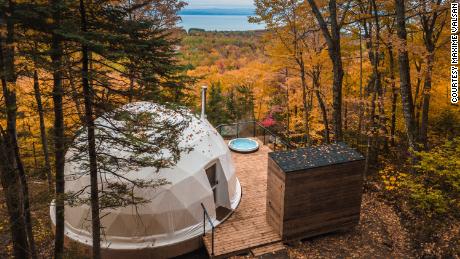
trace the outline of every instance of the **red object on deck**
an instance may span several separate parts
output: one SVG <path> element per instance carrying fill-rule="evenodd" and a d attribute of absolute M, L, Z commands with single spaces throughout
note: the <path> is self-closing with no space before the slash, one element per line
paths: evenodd
<path fill-rule="evenodd" d="M 261 122 L 262 126 L 266 127 L 267 128 L 272 126 L 276 124 L 276 122 L 271 115 L 270 115 Z"/>

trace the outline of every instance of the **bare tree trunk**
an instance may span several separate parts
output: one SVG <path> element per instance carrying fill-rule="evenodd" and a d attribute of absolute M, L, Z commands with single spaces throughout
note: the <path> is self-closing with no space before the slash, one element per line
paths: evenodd
<path fill-rule="evenodd" d="M 381 73 L 379 69 L 381 52 L 380 47 L 380 31 L 381 29 L 380 24 L 378 7 L 375 0 L 371 0 L 375 25 L 376 38 L 375 43 L 375 55 L 374 53 L 375 61 L 375 69 L 374 73 L 376 73 L 376 81 L 375 90 L 378 96 L 378 111 L 379 109 L 378 117 L 379 127 L 383 133 L 383 143 L 385 151 L 388 151 L 388 141 L 387 137 L 388 135 L 388 131 L 386 125 L 385 103 L 384 99 L 385 95 L 382 85 L 381 78 Z M 378 139 L 378 130 L 376 136 Z M 374 155 L 378 158 L 377 154 Z"/>
<path fill-rule="evenodd" d="M 63 54 L 62 45 L 62 37 L 55 31 L 53 30 L 50 54 L 52 63 L 53 85 L 52 95 L 54 106 L 54 137 L 55 175 L 55 216 L 56 222 L 54 255 L 55 259 L 63 259 L 64 241 L 64 197 L 65 185 L 64 176 L 65 154 L 65 139 L 64 124 L 63 101 L 64 90 L 62 84 L 62 58 Z M 61 25 L 61 16 L 62 0 L 51 0 L 50 5 L 53 10 L 52 14 L 54 22 L 54 30 L 57 30 Z"/>
<path fill-rule="evenodd" d="M 16 115 L 16 94 L 9 91 L 6 78 L 8 74 L 4 63 L 3 48 L 3 43 L 0 46 L 0 66 L 2 70 L 1 82 L 3 95 L 7 113 L 7 131 L 5 132 L 0 124 L 0 162 L 1 182 L 5 195 L 8 213 L 13 246 L 13 254 L 15 258 L 20 259 L 29 257 L 29 249 L 28 234 L 24 212 L 23 187 L 18 173 L 14 140 L 17 134 L 11 135 L 16 132 L 11 130 L 11 126 L 15 125 Z M 0 39 L 0 43 L 2 43 L 3 39 Z"/>
<path fill-rule="evenodd" d="M 29 255 L 29 249 L 28 234 L 24 211 L 23 188 L 17 166 L 17 160 L 15 147 L 16 131 L 16 115 L 17 109 L 15 92 L 8 90 L 8 81 L 14 81 L 14 49 L 11 49 L 13 45 L 8 45 L 12 40 L 12 35 L 10 35 L 14 27 L 11 16 L 12 10 L 11 2 L 8 3 L 8 12 L 4 12 L 2 17 L 6 22 L 7 39 L 6 44 L 8 47 L 4 49 L 3 37 L 0 37 L 0 62 L 2 90 L 6 113 L 7 113 L 7 131 L 5 132 L 0 124 L 0 158 L 1 180 L 6 200 L 10 223 L 10 228 L 12 236 L 13 252 L 15 258 L 27 258 Z"/>
<path fill-rule="evenodd" d="M 415 136 L 415 129 L 414 110 L 411 87 L 410 74 L 409 58 L 407 48 L 407 35 L 405 17 L 405 0 L 395 0 L 395 4 L 397 24 L 397 33 L 398 37 L 401 42 L 398 57 L 399 61 L 400 79 L 400 88 L 402 100 L 403 112 L 406 127 L 406 131 L 408 139 L 409 147 L 413 150 L 417 150 L 417 146 Z"/>
<path fill-rule="evenodd" d="M 290 115 L 289 100 L 289 90 L 287 86 L 286 95 L 287 101 L 286 106 L 287 110 L 286 111 L 286 124 L 287 122 L 286 129 L 286 136 L 289 141 L 290 139 Z"/>
<path fill-rule="evenodd" d="M 319 89 L 315 91 L 318 101 L 322 115 L 323 119 L 323 123 L 325 128 L 325 132 L 324 139 L 325 143 L 330 143 L 330 137 L 329 124 L 327 116 L 327 112 L 325 104 L 321 96 L 320 91 Z"/>
<path fill-rule="evenodd" d="M 423 100 L 422 113 L 420 128 L 420 136 L 419 138 L 421 143 L 423 144 L 425 149 L 429 148 L 428 147 L 428 130 L 429 112 L 430 96 L 432 81 L 432 71 L 434 59 L 434 47 L 428 55 L 427 61 L 427 65 L 425 77 L 423 96 Z"/>
<path fill-rule="evenodd" d="M 364 30 L 364 35 L 366 48 L 368 51 L 368 57 L 372 67 L 372 73 L 369 79 L 366 91 L 366 96 L 371 95 L 370 112 L 368 112 L 369 116 L 369 130 L 366 135 L 367 139 L 366 151 L 365 168 L 364 174 L 368 175 L 369 164 L 376 162 L 376 142 L 378 129 L 376 110 L 377 105 L 376 105 L 378 90 L 380 86 L 380 73 L 378 68 L 379 64 L 378 47 L 378 38 L 376 33 L 375 39 L 376 43 L 374 45 L 373 30 L 373 26 L 372 19 L 368 21 L 364 21 L 362 25 Z M 366 3 L 370 5 L 367 8 L 361 1 L 361 6 L 360 6 L 362 14 L 374 16 L 373 15 L 372 11 L 374 7 L 372 2 Z M 377 27 L 376 23 L 374 27 Z"/>
<path fill-rule="evenodd" d="M 358 126 L 360 142 L 361 144 L 362 130 L 362 123 L 364 115 L 364 111 L 363 107 L 362 107 L 364 103 L 363 100 L 363 54 L 362 43 L 362 39 L 361 26 L 359 32 L 360 52 L 360 72 L 359 91 L 359 105 L 358 110 L 359 108 L 358 115 Z"/>
<path fill-rule="evenodd" d="M 332 49 L 329 53 L 330 56 L 333 61 L 333 116 L 335 124 L 334 127 L 335 127 L 336 141 L 343 141 L 342 124 L 342 86 L 344 73 L 342 65 L 340 39 L 340 28 L 337 21 L 337 8 L 335 0 L 329 0 L 329 6 L 331 25 L 331 36 L 333 44 Z"/>
<path fill-rule="evenodd" d="M 419 99 L 422 80 L 420 76 L 421 71 L 422 67 L 422 63 L 417 63 L 416 59 L 415 61 L 415 68 L 417 72 L 417 78 L 415 88 L 415 94 L 413 104 L 414 104 L 415 124 L 415 130 L 416 138 L 419 138 L 420 134 L 420 113 L 422 105 L 422 103 Z"/>
<path fill-rule="evenodd" d="M 6 45 L 4 49 L 2 44 L 1 49 L 2 53 L 1 60 L 4 76 L 3 93 L 5 97 L 5 104 L 7 108 L 7 133 L 9 136 L 11 147 L 14 151 L 16 168 L 21 184 L 21 188 L 24 219 L 29 247 L 28 245 L 30 256 L 33 258 L 37 258 L 34 238 L 32 230 L 32 222 L 30 210 L 29 194 L 27 180 L 24 167 L 21 158 L 17 136 L 17 128 L 16 123 L 17 113 L 16 82 L 17 75 L 15 69 L 15 30 L 14 18 L 11 16 L 14 12 L 14 4 L 12 1 L 8 1 L 8 9 L 6 17 Z M 5 55 L 3 55 L 3 49 L 4 51 Z"/>
<path fill-rule="evenodd" d="M 333 80 L 333 109 L 334 129 L 336 137 L 336 141 L 343 141 L 342 122 L 342 84 L 344 72 L 343 71 L 341 58 L 340 51 L 340 47 L 338 46 L 338 50 L 333 51 L 334 54 L 331 54 L 331 57 L 335 57 L 335 60 L 333 62 L 334 79 Z"/>
<path fill-rule="evenodd" d="M 317 20 L 322 32 L 328 46 L 328 52 L 333 65 L 333 112 L 334 128 L 336 141 L 343 141 L 342 122 L 342 85 L 344 73 L 341 56 L 340 37 L 340 27 L 337 20 L 337 6 L 335 0 L 329 0 L 330 26 L 330 32 L 328 25 L 325 20 L 314 0 L 307 0 Z"/>
<path fill-rule="evenodd" d="M 19 145 L 17 140 L 17 136 L 16 125 L 11 130 L 11 134 L 15 133 L 13 140 L 14 149 L 16 158 L 16 163 L 20 180 L 21 181 L 24 211 L 24 216 L 26 228 L 28 239 L 30 256 L 34 259 L 37 258 L 34 236 L 33 237 L 32 224 L 31 213 L 29 197 L 29 193 L 27 179 L 25 173 L 25 168 L 24 168 L 20 154 Z M 14 102 L 16 102 L 16 95 L 14 93 Z M 7 131 L 10 131 L 8 128 L 7 126 Z M 16 114 L 13 116 L 16 117 Z M 16 103 L 14 104 L 16 107 Z"/>
<path fill-rule="evenodd" d="M 101 258 L 100 243 L 100 228 L 101 228 L 99 212 L 98 181 L 97 155 L 96 151 L 95 132 L 95 125 L 93 117 L 93 92 L 90 86 L 88 77 L 89 75 L 89 51 L 86 43 L 82 43 L 82 82 L 84 95 L 85 111 L 85 118 L 87 129 L 88 152 L 90 168 L 91 196 L 91 209 L 92 231 L 92 236 L 93 240 L 92 247 L 92 258 L 97 259 Z M 83 0 L 80 0 L 81 29 L 83 33 L 87 32 L 86 8 Z"/>
<path fill-rule="evenodd" d="M 398 94 L 396 87 L 395 69 L 395 65 L 393 49 L 392 45 L 388 45 L 389 60 L 391 85 L 392 93 L 392 98 L 391 119 L 391 124 L 390 128 L 391 140 L 391 146 L 395 146 L 396 121 L 396 113 Z"/>
<path fill-rule="evenodd" d="M 41 98 L 41 94 L 37 69 L 34 69 L 34 73 L 33 77 L 34 83 L 34 91 L 35 99 L 37 103 L 37 109 L 39 117 L 40 130 L 40 134 L 42 145 L 42 150 L 44 155 L 45 165 L 45 169 L 49 190 L 51 194 L 53 189 L 52 183 L 51 166 L 49 156 L 48 146 L 48 142 L 46 133 L 46 129 L 44 119 L 44 111 Z"/>
<path fill-rule="evenodd" d="M 305 68 L 302 56 L 300 59 L 299 66 L 301 79 L 302 91 L 302 97 L 304 113 L 304 122 L 306 137 L 306 144 L 309 146 L 311 143 L 310 137 L 309 116 L 309 107 L 307 101 L 307 96 L 308 98 L 306 79 Z"/>
<path fill-rule="evenodd" d="M 316 97 L 318 101 L 322 116 L 325 129 L 324 141 L 328 144 L 330 143 L 330 138 L 329 123 L 327 115 L 327 111 L 326 106 L 322 98 L 320 90 L 320 85 L 319 80 L 320 72 L 321 71 L 317 70 L 313 72 L 313 86 L 315 93 Z"/>
<path fill-rule="evenodd" d="M 425 47 L 428 53 L 423 93 L 423 107 L 420 127 L 419 138 L 425 149 L 428 149 L 428 132 L 429 110 L 432 81 L 432 74 L 436 44 L 440 36 L 447 19 L 447 15 L 442 15 L 442 13 L 447 13 L 447 11 L 439 8 L 443 0 L 434 0 L 430 2 L 435 5 L 428 7 L 426 2 L 423 3 L 423 11 L 420 15 L 421 22 L 423 30 L 423 36 Z M 437 18 L 442 18 L 438 27 L 437 25 Z M 427 12 L 430 8 L 432 12 Z"/>
<path fill-rule="evenodd" d="M 364 175 L 367 176 L 368 174 L 369 166 L 371 162 L 376 162 L 374 161 L 373 161 L 376 155 L 375 148 L 375 141 L 377 133 L 377 125 L 375 117 L 376 117 L 375 110 L 376 112 L 376 106 L 377 92 L 374 90 L 372 94 L 371 111 L 370 117 L 371 119 L 371 125 L 370 127 L 371 131 L 367 136 L 367 142 L 366 153 L 365 166 Z M 374 80 L 374 88 L 376 83 L 375 82 L 378 80 Z"/>
<path fill-rule="evenodd" d="M 290 110 L 289 101 L 290 103 L 289 87 L 287 83 L 288 74 L 288 70 L 286 67 L 285 71 L 285 75 L 284 82 L 286 89 L 286 107 L 287 111 L 286 115 L 287 119 L 287 128 L 286 135 L 289 142 L 290 140 Z M 261 106 L 262 105 L 259 105 L 259 110 Z M 259 113 L 260 115 L 260 112 Z"/>
<path fill-rule="evenodd" d="M 29 255 L 29 246 L 28 244 L 21 196 L 17 194 L 21 193 L 21 184 L 15 168 L 14 155 L 10 147 L 8 134 L 2 130 L 0 137 L 0 164 L 1 182 L 6 202 L 9 221 L 9 228 L 11 232 L 11 238 L 13 246 L 13 256 L 18 259 L 27 258 Z"/>
<path fill-rule="evenodd" d="M 378 158 L 378 150 L 380 145 L 379 136 L 379 128 L 383 129 L 384 133 L 386 131 L 384 111 L 384 106 L 383 93 L 381 81 L 381 73 L 379 69 L 380 63 L 380 27 L 378 7 L 377 6 L 375 0 L 370 0 L 368 8 L 361 2 L 360 3 L 361 12 L 364 14 L 371 15 L 373 20 L 363 22 L 363 26 L 365 34 L 366 44 L 369 54 L 369 59 L 372 65 L 372 74 L 369 81 L 368 89 L 368 93 L 372 94 L 370 114 L 370 135 L 366 136 L 368 137 L 366 151 L 366 157 L 365 174 L 367 175 L 370 163 L 376 163 Z M 385 135 L 385 147 L 387 146 L 386 137 Z M 372 35 L 375 30 L 375 37 Z M 379 110 L 377 114 L 377 106 Z"/>

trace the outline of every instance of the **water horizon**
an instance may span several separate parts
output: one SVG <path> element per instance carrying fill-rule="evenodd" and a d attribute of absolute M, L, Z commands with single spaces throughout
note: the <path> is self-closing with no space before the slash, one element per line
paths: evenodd
<path fill-rule="evenodd" d="M 210 8 L 189 8 L 184 9 L 179 12 L 179 15 L 223 15 L 246 16 L 250 16 L 255 14 L 255 9 L 251 8 L 223 8 L 214 7 Z"/>
<path fill-rule="evenodd" d="M 185 9 L 180 12 L 180 15 L 182 20 L 178 25 L 187 31 L 192 28 L 201 29 L 208 31 L 246 31 L 265 30 L 265 24 L 257 24 L 249 23 L 248 18 L 254 14 L 254 8 L 194 8 L 192 9 Z"/>

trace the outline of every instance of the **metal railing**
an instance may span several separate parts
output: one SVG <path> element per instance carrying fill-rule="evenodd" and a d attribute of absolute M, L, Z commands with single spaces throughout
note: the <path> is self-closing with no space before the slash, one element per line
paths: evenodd
<path fill-rule="evenodd" d="M 244 122 L 240 122 L 228 124 L 222 124 L 217 126 L 216 128 L 219 133 L 224 139 L 228 139 L 244 137 L 253 137 L 258 139 L 265 145 L 269 146 L 273 151 L 280 150 L 289 150 L 295 147 L 288 141 L 282 137 L 270 130 L 266 128 L 257 121 L 246 121 Z"/>
<path fill-rule="evenodd" d="M 211 242 L 211 258 L 214 257 L 214 233 L 215 227 L 203 203 L 201 203 L 201 206 L 203 210 L 203 237 L 206 236 L 206 219 L 207 219 L 211 226 L 212 233 Z"/>

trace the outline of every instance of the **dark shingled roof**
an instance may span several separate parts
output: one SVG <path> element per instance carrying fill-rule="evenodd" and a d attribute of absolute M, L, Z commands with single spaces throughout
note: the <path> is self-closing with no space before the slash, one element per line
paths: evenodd
<path fill-rule="evenodd" d="M 278 165 L 284 172 L 290 172 L 308 169 L 325 166 L 349 162 L 361 160 L 365 158 L 358 152 L 344 143 L 338 143 L 334 144 L 324 145 L 313 147 L 302 148 L 294 150 L 273 152 L 269 153 L 269 155 Z"/>

